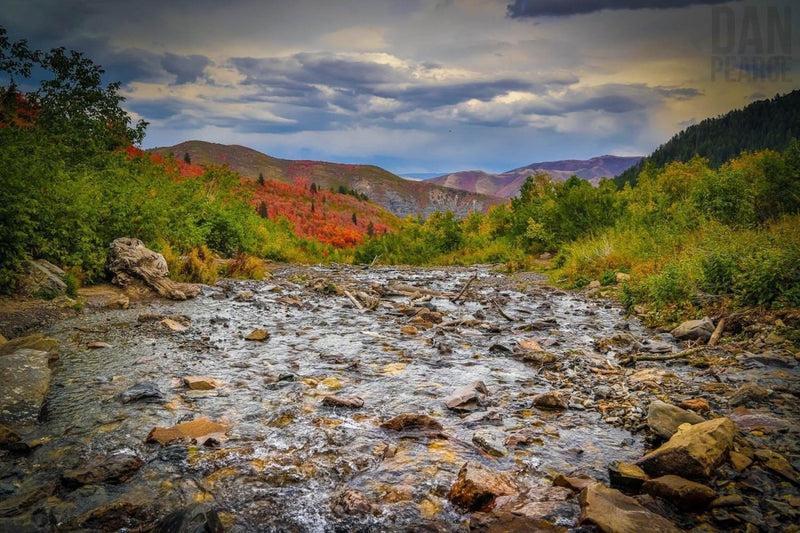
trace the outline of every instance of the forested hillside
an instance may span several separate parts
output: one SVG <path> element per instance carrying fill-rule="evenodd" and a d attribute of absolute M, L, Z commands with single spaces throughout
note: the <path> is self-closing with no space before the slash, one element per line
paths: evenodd
<path fill-rule="evenodd" d="M 620 188 L 626 183 L 635 184 L 639 173 L 648 165 L 659 167 L 673 161 L 688 162 L 695 154 L 707 159 L 711 167 L 715 168 L 745 151 L 755 151 L 767 149 L 781 151 L 787 147 L 793 138 L 800 138 L 800 89 L 784 95 L 754 102 L 742 109 L 737 109 L 719 117 L 707 119 L 682 131 L 637 164 L 614 178 Z"/>

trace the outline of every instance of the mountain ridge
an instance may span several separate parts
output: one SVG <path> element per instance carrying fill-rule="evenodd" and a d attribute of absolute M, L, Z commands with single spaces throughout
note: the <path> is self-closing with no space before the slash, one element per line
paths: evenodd
<path fill-rule="evenodd" d="M 365 195 L 373 202 L 399 217 L 414 215 L 428 216 L 434 212 L 449 210 L 462 217 L 473 211 L 486 211 L 490 207 L 504 202 L 503 198 L 440 186 L 426 181 L 406 180 L 376 165 L 360 165 L 308 160 L 291 160 L 277 158 L 242 145 L 227 145 L 196 140 L 190 140 L 172 146 L 151 148 L 146 151 L 166 157 L 170 155 L 179 159 L 186 156 L 194 163 L 207 164 L 228 164 L 230 168 L 246 178 L 255 180 L 261 175 L 266 179 L 290 184 L 310 187 L 312 183 L 318 188 L 333 190 L 346 189 Z"/>
<path fill-rule="evenodd" d="M 554 181 L 566 181 L 573 174 L 596 185 L 602 177 L 612 178 L 640 161 L 641 156 L 628 156 L 604 155 L 585 160 L 573 159 L 532 163 L 528 165 L 500 173 L 490 173 L 480 170 L 470 170 L 451 173 L 426 180 L 431 183 L 478 193 L 509 198 L 517 194 L 527 177 L 539 171 L 548 173 Z"/>

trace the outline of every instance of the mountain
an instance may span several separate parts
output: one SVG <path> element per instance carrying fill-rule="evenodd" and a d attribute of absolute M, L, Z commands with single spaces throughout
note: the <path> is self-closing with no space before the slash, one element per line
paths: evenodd
<path fill-rule="evenodd" d="M 755 101 L 742 109 L 737 109 L 715 118 L 709 118 L 678 133 L 635 166 L 618 175 L 614 180 L 621 188 L 626 182 L 635 185 L 637 177 L 647 163 L 660 167 L 672 161 L 689 161 L 695 154 L 707 158 L 714 169 L 744 151 L 757 151 L 767 149 L 781 151 L 785 149 L 793 138 L 800 138 L 800 90 L 796 90 L 781 96 L 777 95 L 772 99 Z"/>
<path fill-rule="evenodd" d="M 566 181 L 572 174 L 596 184 L 603 177 L 614 177 L 638 162 L 641 157 L 622 157 L 610 155 L 605 155 L 585 160 L 569 160 L 535 163 L 519 168 L 498 174 L 493 174 L 478 170 L 463 171 L 441 176 L 428 180 L 429 183 L 455 188 L 478 193 L 508 198 L 516 195 L 527 178 L 538 171 L 547 173 L 556 181 Z"/>
<path fill-rule="evenodd" d="M 369 165 L 352 165 L 317 161 L 289 160 L 275 158 L 244 146 L 219 144 L 194 140 L 167 147 L 154 148 L 147 151 L 166 157 L 171 155 L 179 159 L 186 157 L 194 164 L 218 164 L 227 163 L 231 169 L 250 179 L 256 179 L 261 175 L 268 180 L 309 187 L 312 183 L 320 190 L 353 191 L 366 196 L 371 201 L 400 217 L 419 214 L 426 216 L 434 212 L 449 210 L 460 216 L 465 216 L 470 211 L 486 211 L 490 206 L 503 203 L 501 198 L 449 188 L 422 181 L 406 180 L 380 167 Z"/>

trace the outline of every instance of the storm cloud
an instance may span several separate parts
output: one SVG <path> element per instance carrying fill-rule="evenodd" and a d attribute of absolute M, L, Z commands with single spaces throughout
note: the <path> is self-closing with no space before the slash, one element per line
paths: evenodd
<path fill-rule="evenodd" d="M 651 0 L 576 0 L 572 1 L 554 0 L 517 0 L 507 6 L 508 16 L 512 18 L 535 17 L 560 17 L 581 14 L 586 14 L 604 10 L 631 10 L 681 8 L 697 5 L 706 5 L 727 3 L 731 0 L 662 0 L 655 2 Z"/>

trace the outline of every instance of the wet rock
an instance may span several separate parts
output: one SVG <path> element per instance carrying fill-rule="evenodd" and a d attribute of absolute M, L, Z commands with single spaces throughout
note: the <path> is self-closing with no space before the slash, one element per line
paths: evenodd
<path fill-rule="evenodd" d="M 255 329 L 248 334 L 245 338 L 245 340 L 254 341 L 264 341 L 268 340 L 270 335 L 269 332 L 263 329 Z"/>
<path fill-rule="evenodd" d="M 735 432 L 734 425 L 727 417 L 703 422 L 693 425 L 685 424 L 679 427 L 678 431 L 662 446 L 646 455 L 635 463 L 651 476 L 661 476 L 669 474 L 680 474 L 691 478 L 700 477 L 709 477 L 715 468 L 724 461 L 732 445 Z"/>
<path fill-rule="evenodd" d="M 322 404 L 328 406 L 355 409 L 363 407 L 364 403 L 363 399 L 357 396 L 327 396 L 322 399 Z"/>
<path fill-rule="evenodd" d="M 135 401 L 144 400 L 151 402 L 163 401 L 165 397 L 163 393 L 155 382 L 148 381 L 135 384 L 125 391 L 120 394 L 120 400 L 124 403 L 129 403 Z"/>
<path fill-rule="evenodd" d="M 12 339 L 4 343 L 0 344 L 0 356 L 10 355 L 21 349 L 28 349 L 47 352 L 50 364 L 58 359 L 58 342 L 54 339 L 46 337 L 42 333 L 37 333 L 26 336 Z"/>
<path fill-rule="evenodd" d="M 557 474 L 553 480 L 553 484 L 556 486 L 566 488 L 577 493 L 598 481 L 588 476 L 578 477 L 567 476 L 562 473 Z"/>
<path fill-rule="evenodd" d="M 397 431 L 415 431 L 419 430 L 426 431 L 440 431 L 444 428 L 436 419 L 424 414 L 404 413 L 394 417 L 380 425 L 381 428 Z"/>
<path fill-rule="evenodd" d="M 729 399 L 729 406 L 735 407 L 747 404 L 749 402 L 757 402 L 762 401 L 769 397 L 772 392 L 771 391 L 751 382 L 747 382 L 740 386 Z"/>
<path fill-rule="evenodd" d="M 680 425 L 684 423 L 695 424 L 704 421 L 702 417 L 692 412 L 659 400 L 655 400 L 649 404 L 647 415 L 647 423 L 649 428 L 658 436 L 665 439 L 669 439 L 677 430 Z"/>
<path fill-rule="evenodd" d="M 444 402 L 448 409 L 456 411 L 473 411 L 479 409 L 484 403 L 489 392 L 485 384 L 481 381 L 476 381 L 468 385 L 458 388 L 445 399 Z"/>
<path fill-rule="evenodd" d="M 1 501 L 0 502 L 0 518 L 5 518 L 22 514 L 27 509 L 39 501 L 51 496 L 56 490 L 56 483 L 48 483 L 22 493 L 14 495 Z"/>
<path fill-rule="evenodd" d="M 174 511 L 160 520 L 153 531 L 153 533 L 224 533 L 225 529 L 216 510 L 205 504 L 199 503 L 187 506 L 186 508 Z"/>
<path fill-rule="evenodd" d="M 124 454 L 118 454 L 107 457 L 98 457 L 81 467 L 63 472 L 62 479 L 65 486 L 74 488 L 83 485 L 105 483 L 118 484 L 128 481 L 144 465 L 143 461 L 134 455 Z"/>
<path fill-rule="evenodd" d="M 341 493 L 336 500 L 333 509 L 334 513 L 340 516 L 345 515 L 362 515 L 372 513 L 372 506 L 364 494 L 356 489 L 348 488 Z"/>
<path fill-rule="evenodd" d="M 706 413 L 710 412 L 710 406 L 707 400 L 700 398 L 690 398 L 682 401 L 679 405 L 680 408 L 690 410 L 699 413 Z"/>
<path fill-rule="evenodd" d="M 188 326 L 177 321 L 171 317 L 167 317 L 160 321 L 158 324 L 172 331 L 177 332 L 183 332 L 188 330 Z"/>
<path fill-rule="evenodd" d="M 537 352 L 538 351 L 544 351 L 540 344 L 536 341 L 531 339 L 526 339 L 524 340 L 520 340 L 519 343 L 520 347 L 524 350 Z"/>
<path fill-rule="evenodd" d="M 564 527 L 556 525 L 551 522 L 545 520 L 533 518 L 505 511 L 495 511 L 497 512 L 485 513 L 479 512 L 472 515 L 469 520 L 469 533 L 567 533 L 568 530 Z"/>
<path fill-rule="evenodd" d="M 706 343 L 709 340 L 715 328 L 714 324 L 708 317 L 698 320 L 691 320 L 684 322 L 670 332 L 678 340 L 694 340 L 699 339 Z"/>
<path fill-rule="evenodd" d="M 688 480 L 675 475 L 667 475 L 646 481 L 642 486 L 642 491 L 655 497 L 660 497 L 684 510 L 698 510 L 706 508 L 717 496 L 716 492 L 708 486 Z"/>
<path fill-rule="evenodd" d="M 785 457 L 778 453 L 767 449 L 761 449 L 754 452 L 756 460 L 757 458 L 765 467 L 782 476 L 796 485 L 800 483 L 800 479 L 797 472 Z"/>
<path fill-rule="evenodd" d="M 742 472 L 752 464 L 753 460 L 745 455 L 736 451 L 732 450 L 729 453 L 729 459 L 732 467 L 738 472 Z"/>
<path fill-rule="evenodd" d="M 21 437 L 14 431 L 4 425 L 0 424 L 0 449 L 3 449 L 15 451 L 19 449 L 23 445 Z"/>
<path fill-rule="evenodd" d="M 504 444 L 504 434 L 500 431 L 489 429 L 479 429 L 474 432 L 472 440 L 476 445 L 491 455 L 498 457 L 503 457 L 509 453 Z"/>
<path fill-rule="evenodd" d="M 638 492 L 645 481 L 649 479 L 646 473 L 638 466 L 634 464 L 625 462 L 613 462 L 608 466 L 609 473 L 610 487 L 631 492 Z"/>
<path fill-rule="evenodd" d="M 26 295 L 33 296 L 44 296 L 51 297 L 65 293 L 67 287 L 63 279 L 66 274 L 62 269 L 43 259 L 37 260 L 27 260 L 23 262 L 23 272 L 18 284 L 19 292 Z"/>
<path fill-rule="evenodd" d="M 489 510 L 497 497 L 515 494 L 517 492 L 511 480 L 506 474 L 493 471 L 479 463 L 466 462 L 459 471 L 456 481 L 451 487 L 447 498 L 455 504 L 470 511 Z"/>
<path fill-rule="evenodd" d="M 580 518 L 580 524 L 590 523 L 597 526 L 603 533 L 681 533 L 681 530 L 670 521 L 662 516 L 648 510 L 631 497 L 625 495 L 617 490 L 608 488 L 599 483 L 587 487 L 580 495 L 579 500 L 582 508 Z"/>
<path fill-rule="evenodd" d="M 733 494 L 716 497 L 708 506 L 712 508 L 723 507 L 737 507 L 745 504 L 745 500 L 741 495 L 737 494 Z"/>
<path fill-rule="evenodd" d="M 0 374 L 3 378 L 4 385 L 0 389 L 0 423 L 32 423 L 37 420 L 41 412 L 50 386 L 51 372 L 49 365 L 50 356 L 48 352 L 26 348 L 22 348 L 0 358 Z M 6 343 L 3 347 L 7 346 L 12 343 Z"/>
<path fill-rule="evenodd" d="M 140 281 L 160 295 L 170 299 L 183 300 L 197 296 L 201 290 L 198 285 L 174 282 L 168 278 L 169 272 L 166 261 L 162 255 L 146 248 L 141 240 L 129 238 L 118 238 L 110 244 L 107 257 L 106 268 L 113 276 L 112 283 L 124 287 L 136 281 Z"/>
<path fill-rule="evenodd" d="M 550 391 L 533 396 L 533 406 L 542 409 L 559 410 L 568 408 L 568 402 L 559 391 Z"/>
<path fill-rule="evenodd" d="M 208 376 L 185 376 L 183 379 L 185 386 L 192 390 L 211 390 L 216 388 L 219 386 L 219 382 L 215 378 Z"/>
<path fill-rule="evenodd" d="M 224 440 L 225 434 L 233 427 L 229 424 L 225 423 L 215 422 L 205 417 L 185 422 L 184 422 L 168 428 L 161 427 L 157 427 L 150 431 L 146 438 L 146 442 L 153 442 L 161 445 L 165 445 L 176 442 L 196 442 L 201 445 L 210 439 L 219 440 Z"/>

